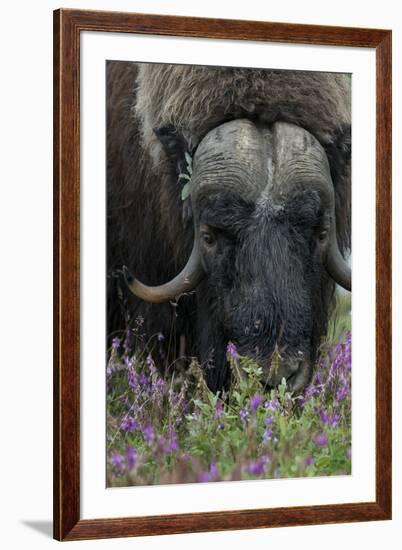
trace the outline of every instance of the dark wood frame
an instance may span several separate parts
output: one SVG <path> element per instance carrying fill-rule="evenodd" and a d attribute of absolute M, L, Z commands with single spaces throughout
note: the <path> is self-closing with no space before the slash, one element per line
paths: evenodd
<path fill-rule="evenodd" d="M 54 527 L 54 537 L 59 540 L 70 540 L 242 529 L 391 519 L 391 489 L 391 30 L 385 30 L 230 20 L 60 9 L 54 12 Z M 158 516 L 94 519 L 80 519 L 80 128 L 80 31 L 95 31 L 278 42 L 297 44 L 312 44 L 372 48 L 376 50 L 376 352 L 376 384 L 376 501 L 344 504 L 166 515 Z"/>

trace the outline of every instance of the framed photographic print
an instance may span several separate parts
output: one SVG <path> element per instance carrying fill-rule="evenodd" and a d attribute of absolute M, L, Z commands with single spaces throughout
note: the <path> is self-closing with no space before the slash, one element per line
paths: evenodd
<path fill-rule="evenodd" d="M 54 537 L 65 540 L 391 519 L 391 32 L 387 30 L 333 27 L 60 9 L 54 13 Z"/>

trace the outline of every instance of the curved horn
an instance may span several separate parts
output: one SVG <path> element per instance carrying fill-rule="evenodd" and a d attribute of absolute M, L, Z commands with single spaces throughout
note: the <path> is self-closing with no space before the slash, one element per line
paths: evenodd
<path fill-rule="evenodd" d="M 333 213 L 330 230 L 329 241 L 326 259 L 326 268 L 329 274 L 334 280 L 338 284 L 348 291 L 351 291 L 351 269 L 350 267 L 343 257 L 339 249 L 336 234 L 336 225 L 335 214 Z"/>
<path fill-rule="evenodd" d="M 172 280 L 162 285 L 156 286 L 147 286 L 134 277 L 124 265 L 123 270 L 126 283 L 131 292 L 138 297 L 148 302 L 159 303 L 166 302 L 175 299 L 184 293 L 192 291 L 200 282 L 205 274 L 201 262 L 197 235 L 195 235 L 193 249 L 189 259 L 186 265 L 180 273 Z"/>

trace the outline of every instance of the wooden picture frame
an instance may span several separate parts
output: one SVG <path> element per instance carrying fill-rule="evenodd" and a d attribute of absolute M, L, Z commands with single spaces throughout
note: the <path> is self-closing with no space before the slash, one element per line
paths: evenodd
<path fill-rule="evenodd" d="M 61 9 L 54 12 L 54 537 L 59 540 L 73 540 L 273 527 L 391 519 L 391 514 L 391 306 L 391 30 L 385 30 L 230 20 Z M 376 49 L 376 365 L 381 365 L 376 370 L 376 496 L 374 501 L 343 504 L 164 515 L 160 516 L 90 519 L 80 519 L 80 34 L 85 31 L 132 33 L 206 38 L 339 46 Z"/>

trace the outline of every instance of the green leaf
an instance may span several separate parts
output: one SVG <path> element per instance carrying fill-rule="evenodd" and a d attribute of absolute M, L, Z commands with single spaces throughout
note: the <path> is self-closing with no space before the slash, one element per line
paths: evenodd
<path fill-rule="evenodd" d="M 181 193 L 181 197 L 182 201 L 186 200 L 189 196 L 191 191 L 190 187 L 190 183 L 186 183 L 183 187 Z"/>
<path fill-rule="evenodd" d="M 279 428 L 281 433 L 281 436 L 284 437 L 286 436 L 287 428 L 287 423 L 285 417 L 281 416 L 279 416 L 278 419 Z"/>
<path fill-rule="evenodd" d="M 185 157 L 187 164 L 187 169 L 190 175 L 191 173 L 192 175 L 192 158 L 188 152 L 185 152 Z"/>

